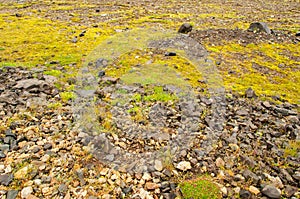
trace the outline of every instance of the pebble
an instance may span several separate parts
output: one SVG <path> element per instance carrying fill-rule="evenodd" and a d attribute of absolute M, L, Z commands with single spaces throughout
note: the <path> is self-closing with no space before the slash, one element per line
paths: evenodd
<path fill-rule="evenodd" d="M 3 185 L 8 186 L 12 181 L 14 177 L 13 174 L 1 174 L 0 177 L 0 184 Z"/>
<path fill-rule="evenodd" d="M 17 196 L 19 192 L 18 190 L 9 190 L 7 193 L 7 199 L 15 199 Z"/>
<path fill-rule="evenodd" d="M 145 187 L 147 190 L 154 190 L 160 187 L 159 186 L 159 185 L 155 183 L 150 182 L 146 182 Z"/>
<path fill-rule="evenodd" d="M 178 169 L 182 171 L 186 171 L 191 169 L 192 167 L 190 162 L 186 161 L 182 161 L 178 163 L 176 167 Z"/>
<path fill-rule="evenodd" d="M 33 188 L 30 186 L 26 187 L 21 190 L 21 197 L 23 198 L 27 198 L 27 196 L 28 196 L 33 192 Z"/>
<path fill-rule="evenodd" d="M 250 192 L 256 195 L 258 195 L 260 192 L 260 190 L 254 186 L 250 186 L 249 189 Z"/>
<path fill-rule="evenodd" d="M 154 164 L 154 168 L 158 171 L 162 171 L 163 169 L 163 165 L 161 161 L 159 160 L 155 160 Z"/>
<path fill-rule="evenodd" d="M 215 162 L 216 164 L 216 166 L 220 168 L 225 166 L 225 163 L 223 159 L 219 157 L 218 157 Z"/>

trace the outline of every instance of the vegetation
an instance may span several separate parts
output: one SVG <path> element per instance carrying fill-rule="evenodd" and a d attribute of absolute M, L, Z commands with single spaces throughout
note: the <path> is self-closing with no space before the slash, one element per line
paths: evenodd
<path fill-rule="evenodd" d="M 210 180 L 209 178 L 205 177 L 201 177 L 194 179 L 185 181 L 179 184 L 184 199 L 189 199 L 193 198 L 202 199 L 220 199 L 221 197 L 220 191 L 217 185 Z"/>

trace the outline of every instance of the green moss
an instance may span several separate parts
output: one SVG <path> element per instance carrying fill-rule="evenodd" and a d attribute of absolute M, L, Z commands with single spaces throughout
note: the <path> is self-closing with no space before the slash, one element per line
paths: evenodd
<path fill-rule="evenodd" d="M 179 184 L 184 199 L 196 198 L 199 199 L 220 199 L 221 197 L 220 191 L 217 185 L 207 178 L 196 178 L 196 179 L 185 181 Z"/>
<path fill-rule="evenodd" d="M 284 149 L 284 156 L 286 157 L 291 156 L 297 158 L 299 158 L 300 150 L 300 141 L 298 140 L 291 140 L 293 141 L 289 141 L 289 145 Z"/>
<path fill-rule="evenodd" d="M 174 101 L 178 100 L 178 97 L 176 95 L 168 93 L 163 90 L 163 87 L 154 87 L 153 90 L 153 94 L 148 95 L 143 97 L 143 98 L 145 101 L 158 102 L 158 101 L 163 102 Z"/>
<path fill-rule="evenodd" d="M 252 87 L 259 96 L 266 97 L 264 96 L 270 97 L 276 95 L 280 95 L 282 99 L 286 100 L 293 103 L 299 103 L 300 89 L 300 74 L 297 70 L 300 63 L 297 59 L 289 57 L 291 55 L 295 57 L 300 57 L 300 51 L 296 44 L 288 43 L 284 43 L 280 44 L 276 43 L 272 44 L 267 43 L 253 44 L 249 44 L 245 46 L 238 44 L 233 41 L 224 42 L 224 45 L 217 46 L 205 45 L 212 52 L 211 56 L 215 59 L 219 59 L 220 57 L 224 60 L 224 64 L 220 65 L 219 68 L 224 80 L 225 87 L 240 93 L 244 93 L 247 88 Z M 279 68 L 280 64 L 284 66 L 284 68 Z M 233 71 L 235 73 L 229 73 L 229 71 Z"/>
<path fill-rule="evenodd" d="M 62 101 L 65 102 L 69 102 L 67 101 L 71 100 L 75 99 L 75 94 L 72 92 L 61 92 L 60 95 Z"/>
<path fill-rule="evenodd" d="M 50 75 L 56 77 L 60 77 L 62 72 L 58 70 L 51 70 L 49 71 L 45 71 L 44 74 L 46 75 Z"/>

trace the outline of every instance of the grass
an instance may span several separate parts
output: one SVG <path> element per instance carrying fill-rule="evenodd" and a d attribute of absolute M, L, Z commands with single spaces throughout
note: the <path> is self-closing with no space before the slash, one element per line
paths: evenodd
<path fill-rule="evenodd" d="M 192 199 L 190 198 L 199 199 L 219 199 L 221 198 L 221 194 L 219 189 L 217 185 L 216 184 L 212 182 L 212 180 L 206 177 L 198 177 L 198 178 L 190 180 L 187 180 L 179 184 L 183 197 L 183 199 Z"/>
<path fill-rule="evenodd" d="M 284 149 L 284 156 L 286 157 L 290 156 L 292 157 L 299 158 L 300 148 L 300 141 L 298 140 L 291 140 L 293 141 L 289 141 L 289 145 Z"/>

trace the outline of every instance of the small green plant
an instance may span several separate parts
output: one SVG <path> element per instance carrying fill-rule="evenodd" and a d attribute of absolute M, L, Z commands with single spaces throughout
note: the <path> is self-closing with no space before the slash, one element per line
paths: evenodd
<path fill-rule="evenodd" d="M 284 152 L 284 156 L 286 157 L 290 156 L 295 157 L 297 157 L 300 152 L 300 141 L 298 140 L 292 140 L 288 143 L 290 144 L 285 148 Z"/>
<path fill-rule="evenodd" d="M 220 190 L 219 190 L 218 186 L 209 179 L 205 177 L 200 177 L 195 179 L 182 182 L 179 186 L 180 186 L 182 194 L 184 199 L 188 199 L 192 198 L 197 199 L 217 199 L 221 198 Z"/>
<path fill-rule="evenodd" d="M 56 77 L 60 77 L 60 76 L 62 72 L 58 70 L 52 70 L 48 71 L 45 71 L 44 74 L 46 75 L 50 75 Z"/>
<path fill-rule="evenodd" d="M 59 102 L 55 102 L 57 103 L 52 103 L 48 104 L 47 108 L 48 107 L 50 109 L 54 109 L 62 107 L 62 104 Z"/>
<path fill-rule="evenodd" d="M 164 87 L 154 87 L 153 90 L 153 94 L 145 96 L 144 99 L 146 101 L 162 101 L 160 102 L 174 101 L 178 99 L 178 97 L 176 95 L 172 94 L 170 94 L 164 91 L 163 88 Z"/>
<path fill-rule="evenodd" d="M 75 99 L 75 94 L 72 92 L 62 92 L 61 91 L 60 96 L 63 102 L 68 102 L 70 100 Z"/>

